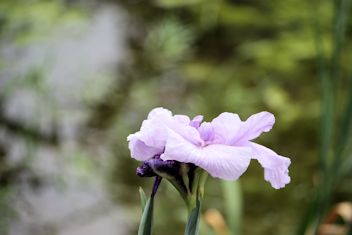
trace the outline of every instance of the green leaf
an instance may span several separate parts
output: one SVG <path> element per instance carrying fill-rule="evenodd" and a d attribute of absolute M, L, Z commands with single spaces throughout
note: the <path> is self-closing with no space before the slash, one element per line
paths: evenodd
<path fill-rule="evenodd" d="M 147 199 L 146 195 L 144 191 L 140 186 L 139 188 L 140 200 L 142 211 L 144 211 L 147 201 Z"/>
<path fill-rule="evenodd" d="M 240 234 L 240 229 L 242 214 L 242 201 L 240 185 L 238 181 L 233 182 L 229 181 L 222 181 L 223 190 L 224 196 L 225 210 L 227 218 L 226 219 L 231 231 L 231 234 L 238 235 Z"/>
<path fill-rule="evenodd" d="M 200 3 L 202 1 L 200 0 L 156 0 L 155 2 L 157 6 L 170 9 L 174 8 L 185 7 L 194 4 Z"/>
<path fill-rule="evenodd" d="M 201 203 L 198 198 L 196 202 L 196 207 L 191 211 L 188 222 L 186 226 L 185 233 L 185 235 L 197 235 L 198 233 L 199 227 L 199 223 L 201 212 Z"/>
<path fill-rule="evenodd" d="M 152 227 L 153 211 L 154 201 L 154 197 L 150 197 L 146 202 L 141 219 L 138 231 L 138 235 L 151 235 Z"/>

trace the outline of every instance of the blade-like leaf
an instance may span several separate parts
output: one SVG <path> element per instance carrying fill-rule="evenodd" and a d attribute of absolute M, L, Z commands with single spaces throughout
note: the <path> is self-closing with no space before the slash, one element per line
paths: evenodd
<path fill-rule="evenodd" d="M 138 235 L 151 235 L 152 227 L 153 211 L 154 201 L 154 197 L 150 197 L 147 201 L 145 206 L 143 212 L 140 223 L 138 231 Z"/>
<path fill-rule="evenodd" d="M 242 212 L 242 202 L 241 191 L 240 186 L 238 181 L 233 182 L 229 181 L 222 181 L 223 190 L 224 196 L 225 210 L 227 222 L 233 235 L 239 235 L 240 233 L 241 227 L 240 229 L 241 224 Z"/>
<path fill-rule="evenodd" d="M 199 227 L 199 223 L 201 212 L 201 202 L 197 199 L 196 203 L 196 207 L 191 211 L 188 222 L 186 226 L 185 233 L 185 235 L 197 235 L 198 233 Z"/>
<path fill-rule="evenodd" d="M 146 205 L 147 199 L 147 198 L 143 189 L 141 187 L 139 188 L 140 200 L 142 211 L 144 211 Z"/>

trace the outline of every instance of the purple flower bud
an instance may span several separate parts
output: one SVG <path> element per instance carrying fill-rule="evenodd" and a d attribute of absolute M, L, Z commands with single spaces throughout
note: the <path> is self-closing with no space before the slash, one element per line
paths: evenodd
<path fill-rule="evenodd" d="M 150 166 L 148 162 L 149 161 L 144 161 L 146 162 L 142 162 L 144 163 L 136 169 L 136 174 L 141 177 L 152 177 L 156 176 L 156 175 L 153 170 Z"/>
<path fill-rule="evenodd" d="M 187 163 L 181 163 L 177 161 L 171 160 L 166 161 L 161 159 L 159 155 L 155 155 L 153 159 L 145 160 L 142 165 L 137 168 L 136 172 L 138 176 L 143 177 L 153 177 L 155 176 L 161 178 L 161 177 L 166 178 L 173 181 L 180 186 L 181 189 L 186 193 L 191 191 L 192 186 L 194 178 L 194 172 L 196 168 L 195 164 Z M 187 189 L 183 179 L 185 173 L 189 180 L 189 189 Z"/>
<path fill-rule="evenodd" d="M 173 160 L 169 160 L 165 161 L 161 159 L 160 160 L 160 156 L 156 156 L 152 159 L 151 159 L 144 161 L 142 165 L 137 168 L 136 173 L 138 176 L 145 177 L 151 177 L 159 175 L 163 177 L 169 178 L 173 178 L 179 175 L 180 175 L 180 167 L 181 163 Z"/>
<path fill-rule="evenodd" d="M 175 161 L 173 160 L 169 160 L 165 161 L 159 158 L 155 158 L 157 159 L 150 159 L 148 163 L 155 173 L 166 178 L 173 178 L 178 175 L 180 175 L 180 162 Z"/>

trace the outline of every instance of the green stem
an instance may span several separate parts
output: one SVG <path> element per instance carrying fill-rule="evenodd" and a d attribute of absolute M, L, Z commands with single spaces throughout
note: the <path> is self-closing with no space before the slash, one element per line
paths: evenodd
<path fill-rule="evenodd" d="M 177 190 L 180 194 L 182 198 L 186 203 L 187 205 L 188 196 L 184 191 L 184 189 L 179 185 L 177 181 L 173 180 L 168 180 Z"/>
<path fill-rule="evenodd" d="M 188 195 L 186 203 L 188 211 L 188 215 L 189 219 L 191 219 L 193 214 L 195 213 L 194 210 L 199 210 L 201 209 L 197 207 L 201 205 L 204 195 L 204 188 L 208 174 L 207 172 L 201 169 L 197 170 L 195 176 L 194 182 L 193 183 L 192 192 L 193 193 Z M 201 215 L 200 211 L 197 216 Z M 198 218 L 197 222 L 198 223 L 199 222 L 199 218 Z"/>
<path fill-rule="evenodd" d="M 187 196 L 186 204 L 188 209 L 189 214 L 196 206 L 197 200 L 202 200 L 204 195 L 204 185 L 205 185 L 208 174 L 207 172 L 199 168 L 200 169 L 197 169 L 195 173 L 195 177 L 193 183 L 191 193 L 190 192 Z"/>
<path fill-rule="evenodd" d="M 201 213 L 201 204 L 202 202 L 199 198 L 198 200 L 197 198 L 195 207 L 193 208 L 189 215 L 188 220 L 185 231 L 184 235 L 197 235 L 199 230 L 199 224 Z"/>
<path fill-rule="evenodd" d="M 208 176 L 208 172 L 207 172 L 203 170 L 200 173 L 199 181 L 197 190 L 197 194 L 199 198 L 203 198 L 204 194 L 204 187 Z"/>
<path fill-rule="evenodd" d="M 189 216 L 188 215 L 188 220 L 185 231 L 185 235 L 198 235 L 200 216 L 201 218 L 201 208 L 202 202 L 204 195 L 204 185 L 205 185 L 208 174 L 207 172 L 203 170 L 198 170 L 195 175 L 194 187 L 192 187 L 196 190 L 192 190 L 192 195 L 191 193 L 188 197 L 188 202 L 187 204 Z"/>
<path fill-rule="evenodd" d="M 192 212 L 192 211 L 196 206 L 196 202 L 197 198 L 192 195 L 191 195 L 189 196 L 188 197 L 186 203 L 187 208 L 188 212 L 188 216 L 190 216 Z"/>

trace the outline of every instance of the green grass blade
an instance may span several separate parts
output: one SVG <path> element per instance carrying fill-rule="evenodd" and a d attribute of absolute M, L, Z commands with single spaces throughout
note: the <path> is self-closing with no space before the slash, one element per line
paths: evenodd
<path fill-rule="evenodd" d="M 346 107 L 342 117 L 340 130 L 339 137 L 337 145 L 337 152 L 335 162 L 335 169 L 338 168 L 342 167 L 341 161 L 342 155 L 342 154 L 348 143 L 351 137 L 352 107 L 352 79 L 348 82 L 350 82 L 348 95 Z"/>
<path fill-rule="evenodd" d="M 331 139 L 333 130 L 332 126 L 333 122 L 333 113 L 334 109 L 333 100 L 334 102 L 333 86 L 332 82 L 329 76 L 328 65 L 323 45 L 321 27 L 319 19 L 318 11 L 314 11 L 316 14 L 312 14 L 312 21 L 313 37 L 316 50 L 317 66 L 319 74 L 320 83 L 321 87 L 320 87 L 322 99 L 321 113 L 320 128 L 320 139 L 319 160 L 320 168 L 324 174 L 326 173 L 328 168 L 327 165 L 328 150 L 331 144 Z M 311 6 L 314 10 L 320 2 L 313 1 Z"/>
<path fill-rule="evenodd" d="M 154 197 L 150 197 L 146 202 L 141 219 L 138 231 L 138 235 L 151 235 L 152 227 L 153 212 L 154 202 Z"/>

